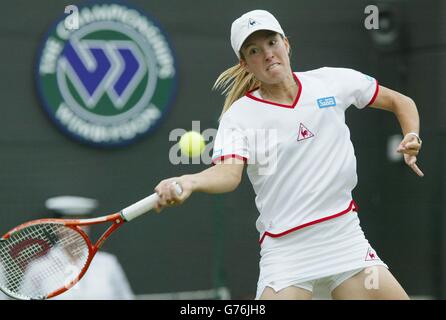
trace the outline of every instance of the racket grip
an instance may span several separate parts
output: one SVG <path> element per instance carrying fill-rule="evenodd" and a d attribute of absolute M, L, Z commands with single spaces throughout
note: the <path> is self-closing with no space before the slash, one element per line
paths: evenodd
<path fill-rule="evenodd" d="M 153 194 L 125 208 L 121 211 L 121 215 L 124 220 L 130 221 L 149 211 L 154 208 L 158 201 L 159 197 L 157 193 L 153 193 Z M 178 183 L 173 183 L 176 191 L 178 195 L 181 195 L 182 190 Z"/>
<path fill-rule="evenodd" d="M 121 211 L 121 215 L 126 221 L 130 221 L 139 216 L 149 211 L 154 208 L 159 199 L 158 195 L 155 193 L 151 195 L 125 208 Z"/>

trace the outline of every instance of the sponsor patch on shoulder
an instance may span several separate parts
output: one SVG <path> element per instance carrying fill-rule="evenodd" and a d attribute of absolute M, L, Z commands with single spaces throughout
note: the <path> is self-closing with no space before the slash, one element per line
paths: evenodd
<path fill-rule="evenodd" d="M 317 100 L 318 106 L 319 108 L 323 108 L 332 107 L 336 106 L 336 101 L 334 96 L 330 96 L 332 97 L 327 97 L 321 98 Z"/>

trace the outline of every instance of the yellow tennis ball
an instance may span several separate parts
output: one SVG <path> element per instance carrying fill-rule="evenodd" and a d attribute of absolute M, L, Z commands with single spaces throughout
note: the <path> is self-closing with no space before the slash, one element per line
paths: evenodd
<path fill-rule="evenodd" d="M 180 149 L 182 153 L 182 154 L 186 155 L 190 157 L 196 157 L 200 155 L 203 151 L 205 147 L 205 141 L 202 135 L 199 133 L 195 131 L 189 131 L 182 136 L 179 142 Z"/>

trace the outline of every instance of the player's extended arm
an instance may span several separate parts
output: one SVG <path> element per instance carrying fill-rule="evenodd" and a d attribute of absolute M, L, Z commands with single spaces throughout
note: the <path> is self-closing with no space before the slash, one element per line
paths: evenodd
<path fill-rule="evenodd" d="M 220 193 L 230 192 L 236 189 L 241 180 L 244 166 L 244 160 L 233 158 L 229 158 L 207 169 L 195 174 L 184 175 L 180 177 L 169 178 L 160 182 L 155 189 L 160 198 L 157 208 L 158 212 L 163 207 L 184 202 L 193 192 Z M 171 183 L 175 181 L 180 185 L 183 191 L 181 195 L 177 195 Z"/>
<path fill-rule="evenodd" d="M 244 161 L 236 158 L 228 159 L 209 168 L 199 173 L 186 176 L 191 182 L 193 191 L 209 193 L 220 193 L 231 192 L 237 188 L 241 181 L 244 165 Z"/>
<path fill-rule="evenodd" d="M 417 159 L 416 157 L 419 153 L 421 146 L 421 142 L 416 135 L 419 135 L 419 114 L 415 102 L 410 98 L 396 91 L 380 86 L 378 94 L 371 107 L 388 111 L 393 112 L 399 121 L 404 137 L 396 151 L 403 153 L 406 164 L 410 166 L 415 173 L 421 177 L 425 176 L 423 173 L 416 164 Z M 410 133 L 415 133 L 415 135 Z"/>

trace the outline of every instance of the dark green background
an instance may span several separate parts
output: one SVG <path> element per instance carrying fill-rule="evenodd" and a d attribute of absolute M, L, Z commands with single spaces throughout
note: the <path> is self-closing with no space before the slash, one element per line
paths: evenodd
<path fill-rule="evenodd" d="M 295 70 L 302 71 L 325 66 L 334 66 L 354 68 L 377 78 L 382 85 L 395 89 L 412 97 L 419 107 L 424 145 L 418 163 L 427 176 L 420 180 L 404 163 L 391 163 L 386 156 L 388 136 L 400 132 L 395 116 L 387 112 L 369 109 L 361 111 L 351 108 L 347 111 L 347 120 L 357 155 L 359 183 L 353 194 L 360 208 L 360 218 L 368 239 L 410 295 L 446 297 L 444 258 L 445 195 L 443 186 L 446 168 L 444 154 L 445 116 L 446 26 L 445 22 L 446 2 L 441 0 L 383 1 L 378 5 L 393 4 L 400 27 L 399 46 L 383 52 L 372 40 L 372 32 L 364 28 L 364 8 L 373 1 L 344 0 L 284 1 L 238 1 L 175 1 L 171 0 L 129 1 L 157 20 L 168 34 L 176 52 L 179 82 L 177 98 L 165 120 L 155 133 L 128 147 L 110 150 L 96 149 L 74 142 L 61 133 L 47 117 L 40 104 L 35 85 L 36 55 L 46 32 L 63 13 L 66 2 L 45 0 L 33 1 L 20 0 L 3 4 L 0 13 L 1 124 L 0 135 L 0 234 L 21 222 L 47 216 L 43 203 L 48 197 L 67 194 L 93 197 L 101 202 L 96 214 L 113 212 L 149 194 L 161 179 L 205 169 L 205 165 L 170 165 L 168 155 L 173 144 L 168 138 L 170 131 L 176 128 L 191 129 L 192 120 L 201 120 L 201 129 L 216 128 L 224 98 L 210 89 L 220 72 L 237 62 L 229 43 L 230 23 L 245 11 L 260 8 L 269 10 L 279 19 L 292 44 L 292 62 Z M 125 226 L 106 243 L 106 249 L 118 256 L 137 294 L 213 288 L 219 277 L 230 290 L 233 298 L 253 298 L 258 275 L 259 248 L 254 224 L 257 216 L 252 189 L 246 177 L 235 193 L 216 196 L 196 194 L 181 207 L 166 210 L 160 215 L 150 215 Z"/>

